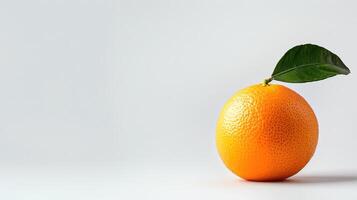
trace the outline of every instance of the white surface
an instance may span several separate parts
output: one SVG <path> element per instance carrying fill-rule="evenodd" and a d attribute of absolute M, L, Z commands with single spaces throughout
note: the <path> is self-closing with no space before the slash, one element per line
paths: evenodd
<path fill-rule="evenodd" d="M 345 170 L 325 170 L 321 169 L 317 170 L 307 170 L 294 177 L 284 182 L 276 182 L 272 183 L 262 182 L 250 182 L 244 181 L 234 176 L 229 172 L 225 171 L 223 167 L 214 169 L 200 165 L 192 166 L 167 166 L 158 166 L 144 170 L 140 169 L 126 171 L 126 175 L 123 180 L 126 187 L 122 188 L 122 193 L 126 198 L 139 199 L 233 199 L 272 199 L 340 199 L 349 198 L 353 199 L 357 197 L 357 172 Z"/>
<path fill-rule="evenodd" d="M 304 172 L 284 182 L 267 183 L 263 182 L 247 182 L 236 178 L 222 168 L 213 169 L 206 166 L 194 165 L 187 166 L 181 165 L 170 165 L 144 166 L 140 165 L 123 167 L 102 163 L 102 165 L 84 165 L 36 166 L 24 168 L 20 167 L 13 167 L 4 171 L 4 167 L 2 167 L 0 186 L 1 198 L 6 199 L 23 199 L 32 200 L 86 199 L 90 200 L 105 199 L 173 199 L 177 200 L 184 199 L 257 199 L 277 200 L 290 199 L 353 199 L 357 198 L 357 172 L 342 170 L 319 170 Z"/>
<path fill-rule="evenodd" d="M 357 150 L 356 120 L 357 112 L 356 78 L 354 74 L 357 69 L 356 53 L 357 17 L 355 1 L 308 0 L 296 1 L 275 0 L 271 1 L 169 0 L 87 0 L 16 0 L 0 2 L 0 199 L 201 199 L 255 199 L 268 198 L 275 199 L 325 197 L 332 199 L 355 198 L 357 160 L 355 154 Z M 316 83 L 306 84 L 285 84 L 304 96 L 315 110 L 320 126 L 320 138 L 316 153 L 309 165 L 296 177 L 296 181 L 280 183 L 255 183 L 241 182 L 224 168 L 216 153 L 214 142 L 215 126 L 218 113 L 224 103 L 235 91 L 252 84 L 260 82 L 271 74 L 275 64 L 284 52 L 295 45 L 309 42 L 324 46 L 339 55 L 352 72 L 349 76 L 340 76 Z"/>

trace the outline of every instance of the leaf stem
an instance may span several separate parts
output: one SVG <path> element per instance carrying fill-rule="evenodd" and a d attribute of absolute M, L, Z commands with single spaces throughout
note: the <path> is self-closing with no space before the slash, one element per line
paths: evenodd
<path fill-rule="evenodd" d="M 273 79 L 273 77 L 269 77 L 271 78 L 264 79 L 263 84 L 265 86 L 269 85 L 269 84 Z"/>

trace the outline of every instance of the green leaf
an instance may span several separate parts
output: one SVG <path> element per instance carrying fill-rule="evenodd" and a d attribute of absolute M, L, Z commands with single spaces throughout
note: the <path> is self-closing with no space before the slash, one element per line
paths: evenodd
<path fill-rule="evenodd" d="M 280 60 L 276 66 L 272 75 L 271 79 L 286 82 L 295 83 L 299 83 L 316 81 L 324 79 L 340 74 L 348 75 L 350 71 L 338 56 L 326 49 L 317 45 L 309 44 L 302 45 L 296 46 L 286 52 L 284 56 Z"/>

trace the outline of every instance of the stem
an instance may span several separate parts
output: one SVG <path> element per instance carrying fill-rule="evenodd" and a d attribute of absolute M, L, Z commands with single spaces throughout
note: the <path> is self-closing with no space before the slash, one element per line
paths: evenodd
<path fill-rule="evenodd" d="M 265 86 L 269 85 L 269 84 L 273 79 L 273 77 L 269 77 L 271 78 L 264 79 L 263 84 Z"/>

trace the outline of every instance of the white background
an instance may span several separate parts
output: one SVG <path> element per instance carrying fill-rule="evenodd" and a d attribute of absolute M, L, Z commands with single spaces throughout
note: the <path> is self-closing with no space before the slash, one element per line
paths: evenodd
<path fill-rule="evenodd" d="M 48 1 L 42 0 L 26 1 L 0 1 L 0 186 L 2 199 L 222 199 L 267 199 L 356 198 L 357 177 L 356 88 L 357 80 L 354 75 L 356 65 L 357 4 L 352 1 L 194 1 L 151 0 L 87 1 L 74 0 Z M 339 55 L 352 72 L 349 76 L 338 76 L 319 82 L 304 84 L 285 84 L 305 97 L 314 109 L 320 123 L 320 137 L 316 153 L 310 163 L 298 174 L 285 183 L 255 183 L 242 181 L 226 170 L 215 151 L 215 125 L 218 113 L 226 100 L 238 90 L 261 81 L 269 76 L 278 60 L 289 48 L 302 43 L 314 43 L 325 47 Z"/>

